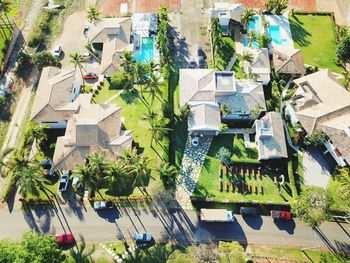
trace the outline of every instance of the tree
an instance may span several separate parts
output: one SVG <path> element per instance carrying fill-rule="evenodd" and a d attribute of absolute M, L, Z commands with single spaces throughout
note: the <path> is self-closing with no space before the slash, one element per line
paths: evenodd
<path fill-rule="evenodd" d="M 350 60 L 350 36 L 348 33 L 346 36 L 342 37 L 336 47 L 336 56 L 339 61 L 343 63 L 348 63 Z"/>
<path fill-rule="evenodd" d="M 236 241 L 226 242 L 220 241 L 218 245 L 218 249 L 220 254 L 220 263 L 229 263 L 233 262 L 238 263 L 242 263 L 246 262 L 245 259 L 245 255 L 244 248 Z"/>
<path fill-rule="evenodd" d="M 19 50 L 16 60 L 17 66 L 15 72 L 16 76 L 20 78 L 24 78 L 28 75 L 28 71 L 29 67 L 31 64 L 31 57 L 26 52 L 20 51 Z"/>
<path fill-rule="evenodd" d="M 215 156 L 215 158 L 220 160 L 223 164 L 227 165 L 227 166 L 231 164 L 232 162 L 231 158 L 232 154 L 227 148 L 223 147 L 221 147 L 218 151 Z"/>
<path fill-rule="evenodd" d="M 142 87 L 147 81 L 147 73 L 151 73 L 147 70 L 149 70 L 149 67 L 145 64 L 140 61 L 138 61 L 133 64 L 133 68 L 134 78 L 135 82 L 140 85 L 141 89 L 141 95 L 142 93 Z"/>
<path fill-rule="evenodd" d="M 287 9 L 288 5 L 288 0 L 276 0 L 275 12 L 277 15 L 281 15 L 284 10 Z"/>
<path fill-rule="evenodd" d="M 6 22 L 1 18 L 1 20 L 5 22 L 5 23 L 4 23 L 11 33 L 13 31 L 13 27 L 12 24 L 9 19 L 7 15 L 9 12 L 11 8 L 11 4 L 10 1 L 6 0 L 0 0 L 0 13 L 4 15 L 5 16 L 7 21 Z"/>
<path fill-rule="evenodd" d="M 244 51 L 242 55 L 240 54 L 239 53 L 238 57 L 239 58 L 241 65 L 240 65 L 242 68 L 244 61 L 246 61 L 251 65 L 253 63 L 254 59 L 253 55 L 249 52 L 248 51 Z"/>
<path fill-rule="evenodd" d="M 266 11 L 267 13 L 271 13 L 274 9 L 276 5 L 276 0 L 266 0 L 265 5 Z"/>
<path fill-rule="evenodd" d="M 48 128 L 48 126 L 41 125 L 40 123 L 36 122 L 30 122 L 27 128 L 26 129 L 24 136 L 23 141 L 24 146 L 30 146 L 35 140 L 37 145 L 38 146 L 42 141 L 47 139 L 47 136 L 44 130 Z"/>
<path fill-rule="evenodd" d="M 180 120 L 184 120 L 188 118 L 188 116 L 190 113 L 190 107 L 188 103 L 187 102 L 184 106 L 180 107 L 179 112 L 179 116 Z"/>
<path fill-rule="evenodd" d="M 92 174 L 88 167 L 86 166 L 78 166 L 78 168 L 74 170 L 72 177 L 77 177 L 78 179 L 79 184 L 83 186 L 85 188 L 89 188 L 93 191 L 99 190 L 101 183 L 99 179 L 96 174 Z M 77 189 L 73 189 L 76 191 L 77 191 Z"/>
<path fill-rule="evenodd" d="M 6 172 L 7 177 L 10 174 L 16 177 L 20 174 L 23 169 L 29 168 L 32 164 L 31 160 L 29 158 L 29 149 L 21 148 L 12 151 L 11 156 L 10 154 L 9 159 L 6 163 L 7 173 Z"/>
<path fill-rule="evenodd" d="M 83 65 L 83 64 L 87 62 L 87 59 L 81 56 L 82 55 L 78 52 L 76 52 L 71 54 L 70 55 L 70 59 L 69 63 L 73 65 L 74 65 L 75 70 L 78 67 L 80 71 L 83 82 L 84 84 L 83 71 L 82 73 Z"/>
<path fill-rule="evenodd" d="M 217 54 L 222 47 L 223 45 L 222 35 L 222 31 L 220 25 L 218 17 L 211 20 L 211 32 L 213 48 L 215 54 Z"/>
<path fill-rule="evenodd" d="M 302 192 L 291 205 L 293 213 L 311 227 L 314 228 L 320 225 L 321 223 L 329 218 L 329 208 L 330 204 L 329 199 L 326 192 L 323 188 L 313 186 L 305 187 L 305 188 Z"/>
<path fill-rule="evenodd" d="M 223 116 L 227 116 L 227 115 L 231 114 L 232 111 L 229 105 L 225 103 L 221 103 L 220 106 L 220 111 Z"/>
<path fill-rule="evenodd" d="M 258 38 L 258 36 L 255 31 L 251 31 L 249 34 L 247 39 L 248 47 L 251 47 L 253 43 L 257 42 Z"/>
<path fill-rule="evenodd" d="M 271 42 L 272 41 L 271 37 L 270 37 L 265 34 L 259 34 L 257 38 L 259 48 L 268 48 L 268 46 Z"/>
<path fill-rule="evenodd" d="M 91 257 L 91 254 L 95 251 L 95 247 L 94 246 L 88 251 L 86 251 L 86 244 L 85 242 L 81 242 L 80 244 L 76 246 L 76 250 L 73 248 L 70 249 L 69 254 L 70 258 L 74 261 L 72 262 L 81 263 L 92 263 L 93 261 Z M 70 262 L 70 261 L 71 260 L 67 261 Z"/>
<path fill-rule="evenodd" d="M 51 66 L 55 66 L 56 67 L 60 65 L 60 62 L 58 58 L 54 56 L 51 53 L 44 51 L 36 53 L 33 57 L 33 62 L 37 67 L 40 71 L 41 70 L 45 67 Z"/>
<path fill-rule="evenodd" d="M 126 72 L 122 71 L 117 71 L 119 72 L 114 73 L 111 79 L 111 80 L 110 84 L 111 88 L 120 89 L 126 88 L 130 83 L 130 74 Z"/>
<path fill-rule="evenodd" d="M 162 91 L 159 86 L 160 85 L 159 80 L 160 82 L 160 78 L 154 74 L 152 73 L 149 78 L 146 84 L 145 88 L 145 92 L 147 92 L 150 94 L 151 100 L 150 104 L 152 107 L 155 97 L 156 97 L 161 101 L 162 101 L 159 96 L 163 95 L 162 94 Z"/>
<path fill-rule="evenodd" d="M 7 167 L 6 161 L 10 154 L 14 149 L 12 148 L 5 148 L 7 149 L 3 149 L 5 150 L 1 152 L 0 157 L 0 176 L 3 177 L 6 175 L 7 174 L 5 174 L 3 169 Z"/>
<path fill-rule="evenodd" d="M 247 28 L 247 26 L 250 21 L 254 21 L 253 16 L 254 18 L 255 13 L 253 9 L 251 8 L 246 8 L 244 12 L 241 16 L 241 21 L 244 26 L 244 28 Z"/>
<path fill-rule="evenodd" d="M 133 60 L 133 56 L 131 51 L 124 51 L 120 57 L 121 61 L 121 66 L 123 67 L 124 71 L 128 73 L 132 73 L 134 61 Z"/>
<path fill-rule="evenodd" d="M 163 162 L 160 167 L 157 171 L 166 189 L 168 189 L 174 187 L 175 185 L 178 174 L 178 171 L 175 166 L 174 166 L 169 163 Z"/>
<path fill-rule="evenodd" d="M 345 200 L 349 200 L 350 198 L 350 168 L 346 167 L 337 169 L 336 178 L 340 184 L 339 189 L 338 187 L 340 197 Z"/>
<path fill-rule="evenodd" d="M 100 15 L 100 13 L 97 7 L 93 5 L 89 5 L 87 12 L 87 15 L 89 22 L 94 22 L 99 19 Z"/>
<path fill-rule="evenodd" d="M 161 4 L 158 9 L 158 18 L 160 22 L 163 22 L 164 21 L 168 23 L 169 21 L 168 12 L 169 14 L 168 7 L 166 5 L 162 4 Z"/>
<path fill-rule="evenodd" d="M 348 36 L 349 35 L 349 31 L 346 25 L 339 25 L 341 26 L 337 26 L 336 31 L 336 42 L 339 43 L 343 38 Z"/>
<path fill-rule="evenodd" d="M 209 244 L 201 244 L 195 247 L 194 252 L 196 259 L 200 262 L 204 262 L 213 263 L 218 262 L 219 255 L 215 245 L 211 243 Z"/>
<path fill-rule="evenodd" d="M 39 196 L 39 189 L 43 189 L 44 187 L 44 183 L 49 183 L 49 180 L 45 178 L 45 174 L 40 165 L 32 165 L 32 166 L 25 168 L 22 169 L 21 172 L 17 173 L 15 177 L 16 182 L 16 186 L 19 187 L 19 191 L 22 196 L 25 197 L 29 194 L 36 195 L 34 196 Z"/>
<path fill-rule="evenodd" d="M 154 140 L 159 143 L 163 140 L 171 129 L 167 127 L 170 121 L 170 120 L 159 115 L 155 115 L 155 116 L 148 118 L 148 119 L 150 126 L 150 130 L 152 134 L 151 144 L 151 148 Z"/>
<path fill-rule="evenodd" d="M 306 145 L 317 146 L 322 145 L 326 135 L 322 130 L 315 130 L 312 134 L 304 138 L 303 143 Z"/>

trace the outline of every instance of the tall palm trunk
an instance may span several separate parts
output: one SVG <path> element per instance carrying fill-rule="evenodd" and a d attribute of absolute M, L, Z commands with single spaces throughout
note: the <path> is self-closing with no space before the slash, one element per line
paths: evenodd
<path fill-rule="evenodd" d="M 11 32 L 13 32 L 14 29 L 12 24 L 7 15 L 6 12 L 4 14 L 6 18 L 7 22 L 7 26 L 8 26 Z"/>

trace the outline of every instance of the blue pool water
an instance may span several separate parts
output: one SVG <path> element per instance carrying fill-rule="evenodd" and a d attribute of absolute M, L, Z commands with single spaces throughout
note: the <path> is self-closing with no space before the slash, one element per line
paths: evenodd
<path fill-rule="evenodd" d="M 258 16 L 254 16 L 253 19 L 254 19 L 253 21 L 249 21 L 248 24 L 248 32 L 254 31 L 256 34 L 260 34 L 260 23 L 259 19 L 260 20 Z"/>
<path fill-rule="evenodd" d="M 154 38 L 152 37 L 143 37 L 142 39 L 141 48 L 141 52 L 134 51 L 134 54 L 133 59 L 137 61 L 143 61 L 149 63 L 154 57 Z"/>
<path fill-rule="evenodd" d="M 277 44 L 281 43 L 281 38 L 280 27 L 277 25 L 272 25 L 268 27 L 268 31 L 271 38 L 273 42 Z"/>
<path fill-rule="evenodd" d="M 248 46 L 248 41 L 247 37 L 243 36 L 245 37 L 242 38 L 243 46 L 247 47 L 245 46 Z M 254 48 L 259 48 L 259 45 L 257 41 L 253 41 L 251 46 Z"/>

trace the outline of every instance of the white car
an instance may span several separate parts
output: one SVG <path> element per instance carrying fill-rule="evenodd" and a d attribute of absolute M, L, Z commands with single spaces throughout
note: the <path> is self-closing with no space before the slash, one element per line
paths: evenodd
<path fill-rule="evenodd" d="M 54 56 L 56 57 L 60 57 L 61 53 L 62 53 L 62 49 L 61 46 L 57 45 L 54 50 L 53 53 Z"/>
<path fill-rule="evenodd" d="M 135 233 L 134 238 L 135 241 L 140 242 L 148 242 L 152 241 L 152 234 L 150 233 Z"/>
<path fill-rule="evenodd" d="M 83 52 L 85 53 L 80 54 L 80 57 L 85 59 L 89 59 L 87 60 L 91 59 L 91 54 L 87 52 Z"/>
<path fill-rule="evenodd" d="M 199 136 L 194 136 L 192 139 L 192 145 L 196 147 L 199 145 Z"/>
<path fill-rule="evenodd" d="M 66 173 L 62 175 L 60 179 L 59 187 L 59 191 L 62 192 L 66 191 L 68 187 L 69 181 L 69 175 L 70 174 Z"/>
<path fill-rule="evenodd" d="M 97 210 L 110 209 L 114 207 L 113 202 L 109 201 L 95 201 L 93 205 L 95 210 Z"/>

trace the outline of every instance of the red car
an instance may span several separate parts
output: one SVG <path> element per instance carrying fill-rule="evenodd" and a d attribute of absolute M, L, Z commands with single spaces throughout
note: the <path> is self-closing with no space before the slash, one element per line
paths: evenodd
<path fill-rule="evenodd" d="M 291 213 L 287 211 L 272 210 L 271 209 L 270 214 L 273 219 L 279 219 L 290 220 L 291 218 Z"/>
<path fill-rule="evenodd" d="M 92 72 L 86 72 L 83 74 L 83 78 L 86 79 L 97 79 L 98 78 L 97 74 L 96 74 Z"/>
<path fill-rule="evenodd" d="M 59 245 L 66 245 L 73 244 L 75 241 L 73 234 L 69 233 L 66 234 L 56 235 L 56 238 Z"/>

